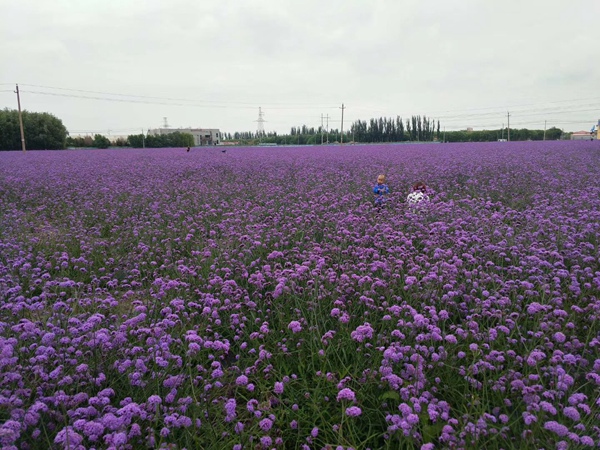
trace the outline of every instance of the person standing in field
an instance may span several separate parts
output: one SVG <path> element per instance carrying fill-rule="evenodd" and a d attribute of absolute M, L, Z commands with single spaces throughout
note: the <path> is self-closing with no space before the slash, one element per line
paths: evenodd
<path fill-rule="evenodd" d="M 377 184 L 373 187 L 373 192 L 375 195 L 375 206 L 383 206 L 387 200 L 386 195 L 388 195 L 390 191 L 388 186 L 385 183 L 386 179 L 385 175 L 382 174 L 377 177 Z"/>
<path fill-rule="evenodd" d="M 424 202 L 428 202 L 430 199 L 427 193 L 427 186 L 421 181 L 417 181 L 419 182 L 414 183 L 412 187 L 412 191 L 407 197 L 407 203 L 412 206 L 415 206 Z"/>

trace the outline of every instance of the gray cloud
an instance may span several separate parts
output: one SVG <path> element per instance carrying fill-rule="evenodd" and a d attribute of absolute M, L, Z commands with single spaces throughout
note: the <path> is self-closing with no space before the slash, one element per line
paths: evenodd
<path fill-rule="evenodd" d="M 536 128 L 549 118 L 566 130 L 580 129 L 600 118 L 600 95 L 592 98 L 600 83 L 598 50 L 600 6 L 596 0 L 504 1 L 451 0 L 430 2 L 385 0 L 365 1 L 216 0 L 128 1 L 106 0 L 19 1 L 0 0 L 0 60 L 0 83 L 22 83 L 24 107 L 51 112 L 62 118 L 70 130 L 136 129 L 159 125 L 165 115 L 173 126 L 210 126 L 227 131 L 254 130 L 259 105 L 265 110 L 266 129 L 284 132 L 297 125 L 319 126 L 321 113 L 330 115 L 336 127 L 342 101 L 346 104 L 347 121 L 385 115 L 424 114 L 443 117 L 448 128 L 501 126 L 507 108 L 512 108 L 511 125 Z M 121 102 L 49 94 L 109 97 L 105 95 L 32 87 L 26 84 L 133 95 L 183 99 L 179 102 L 137 98 L 151 103 Z M 15 107 L 14 93 L 0 91 L 0 107 Z M 488 114 L 478 116 L 472 111 L 484 108 Z M 0 85 L 0 90 L 10 90 L 10 85 Z M 595 101 L 599 111 L 588 106 Z M 559 100 L 572 100 L 564 103 L 548 103 Z"/>

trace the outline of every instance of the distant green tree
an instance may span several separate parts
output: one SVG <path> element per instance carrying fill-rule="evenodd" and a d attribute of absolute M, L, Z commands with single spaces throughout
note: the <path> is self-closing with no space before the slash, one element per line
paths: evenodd
<path fill-rule="evenodd" d="M 404 126 L 402 117 L 398 116 L 397 115 L 396 123 L 396 127 L 398 131 L 398 141 L 403 141 L 406 139 Z"/>
<path fill-rule="evenodd" d="M 546 131 L 546 140 L 557 140 L 561 138 L 562 134 L 562 130 L 553 126 Z"/>
<path fill-rule="evenodd" d="M 160 135 L 149 135 L 145 136 L 141 134 L 137 135 L 129 135 L 127 138 L 127 142 L 130 147 L 137 148 L 147 147 L 150 148 L 175 147 L 186 147 L 194 145 L 194 138 L 191 133 L 174 132 Z"/>
<path fill-rule="evenodd" d="M 53 150 L 66 148 L 67 130 L 61 120 L 49 113 L 42 113 L 23 111 L 22 114 L 24 133 L 26 148 L 32 150 L 42 150 L 46 149 Z M 20 128 L 17 110 L 10 110 L 7 108 L 0 111 L 0 150 L 21 150 L 21 145 Z"/>
<path fill-rule="evenodd" d="M 119 147 L 126 147 L 127 145 L 127 141 L 125 138 L 119 137 L 113 143 L 114 146 Z"/>
<path fill-rule="evenodd" d="M 93 147 L 104 149 L 109 147 L 111 143 L 110 144 L 110 140 L 106 137 L 102 135 L 98 134 L 97 133 L 94 137 L 92 145 L 93 145 Z"/>
<path fill-rule="evenodd" d="M 168 136 L 167 141 L 169 143 L 168 147 L 185 147 L 194 145 L 194 138 L 192 134 L 188 133 L 174 132 L 163 136 Z"/>
<path fill-rule="evenodd" d="M 145 137 L 142 133 L 137 135 L 130 135 L 127 137 L 127 141 L 128 145 L 129 146 L 133 148 L 141 148 L 145 146 Z"/>
<path fill-rule="evenodd" d="M 80 136 L 74 137 L 68 136 L 66 140 L 66 146 L 67 148 L 74 147 L 76 148 L 85 147 L 85 140 L 84 138 Z"/>
<path fill-rule="evenodd" d="M 497 129 L 495 130 L 461 131 L 452 131 L 446 132 L 446 142 L 489 142 L 507 138 L 507 130 Z M 544 130 L 515 129 L 511 128 L 511 141 L 544 140 Z M 552 127 L 546 131 L 546 140 L 556 140 L 561 138 L 562 131 L 556 127 Z"/>

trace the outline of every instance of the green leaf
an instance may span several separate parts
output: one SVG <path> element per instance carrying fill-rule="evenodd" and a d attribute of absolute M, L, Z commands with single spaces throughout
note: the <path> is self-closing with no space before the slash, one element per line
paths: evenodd
<path fill-rule="evenodd" d="M 390 399 L 398 401 L 400 400 L 400 396 L 399 396 L 398 392 L 397 392 L 393 390 L 389 390 L 381 395 L 379 398 L 381 399 L 379 400 L 385 400 Z"/>
<path fill-rule="evenodd" d="M 420 416 L 420 421 L 422 425 L 422 435 L 424 443 L 430 443 L 437 439 L 441 433 L 442 429 L 444 425 L 441 421 L 434 424 L 430 423 L 427 413 L 421 413 Z"/>

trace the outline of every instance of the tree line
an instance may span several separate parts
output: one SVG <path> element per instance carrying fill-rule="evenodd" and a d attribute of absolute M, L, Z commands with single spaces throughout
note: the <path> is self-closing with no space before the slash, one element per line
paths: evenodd
<path fill-rule="evenodd" d="M 134 135 L 130 135 L 125 138 L 120 137 L 111 141 L 105 136 L 97 134 L 93 136 L 87 136 L 67 137 L 67 147 L 82 148 L 88 148 L 93 147 L 97 148 L 120 147 L 142 148 L 146 147 L 151 148 L 176 147 L 186 147 L 194 145 L 194 139 L 192 134 L 179 132 L 174 132 L 169 134 L 157 135 L 146 135 L 140 134 Z"/>
<path fill-rule="evenodd" d="M 343 133 L 343 142 L 370 143 L 403 142 L 490 142 L 508 138 L 508 128 L 500 129 L 474 131 L 469 130 L 451 131 L 443 131 L 439 120 L 433 120 L 424 116 L 417 116 L 404 120 L 400 117 L 392 118 L 372 118 L 368 121 L 358 120 L 350 124 L 350 128 Z M 321 135 L 323 135 L 323 143 L 338 143 L 342 141 L 342 137 L 338 129 L 333 129 L 328 132 L 320 127 L 309 127 L 304 125 L 291 128 L 288 134 L 248 132 L 223 133 L 224 140 L 236 142 L 240 145 L 254 145 L 264 143 L 269 143 L 281 145 L 321 145 Z M 510 141 L 539 140 L 554 140 L 570 138 L 570 133 L 565 133 L 557 127 L 553 127 L 546 130 L 510 129 Z"/>
<path fill-rule="evenodd" d="M 192 134 L 176 131 L 168 134 L 150 135 L 142 135 L 144 134 L 130 135 L 127 138 L 127 145 L 134 148 L 138 148 L 147 147 L 151 148 L 170 147 L 186 147 L 194 145 L 194 138 Z"/>
<path fill-rule="evenodd" d="M 178 132 L 160 135 L 131 135 L 126 138 L 119 138 L 112 140 L 100 134 L 92 136 L 69 136 L 66 128 L 60 119 L 49 113 L 31 112 L 24 110 L 22 116 L 25 142 L 27 150 L 52 150 L 65 149 L 70 147 L 83 148 L 134 147 L 138 148 L 147 147 L 153 148 L 162 147 L 186 147 L 195 145 L 193 134 Z M 22 149 L 18 111 L 6 108 L 0 111 L 0 151 Z"/>
<path fill-rule="evenodd" d="M 501 129 L 491 130 L 469 131 L 452 131 L 446 132 L 443 138 L 447 142 L 487 142 L 496 141 L 500 139 L 508 139 L 508 128 Z M 551 127 L 544 132 L 544 130 L 514 129 L 510 129 L 510 141 L 545 140 L 557 140 L 566 137 L 570 137 L 570 135 L 563 136 L 562 130 L 555 127 Z"/>
<path fill-rule="evenodd" d="M 379 142 L 430 141 L 439 140 L 440 136 L 440 122 L 431 119 L 424 116 L 413 116 L 409 119 L 404 120 L 399 116 L 395 118 L 371 118 L 369 122 L 360 120 L 353 122 L 347 136 L 351 135 L 354 142 Z"/>
<path fill-rule="evenodd" d="M 288 134 L 279 134 L 275 132 L 247 132 L 222 133 L 225 141 L 233 141 L 240 145 L 274 144 L 281 145 L 314 145 L 343 142 L 370 143 L 401 142 L 482 142 L 508 138 L 508 129 L 472 131 L 442 131 L 440 122 L 424 116 L 416 115 L 407 119 L 382 117 L 354 121 L 343 133 L 337 128 L 326 130 L 322 127 L 292 126 Z M 194 137 L 188 133 L 176 132 L 159 135 L 149 135 L 137 134 L 112 140 L 102 135 L 70 137 L 61 120 L 51 114 L 23 111 L 22 115 L 27 149 L 64 149 L 68 147 L 89 148 L 106 148 L 110 146 L 139 148 L 176 147 L 194 146 Z M 21 150 L 20 128 L 17 110 L 0 109 L 0 150 Z M 570 137 L 555 126 L 546 130 L 510 129 L 510 140 L 553 140 Z"/>

